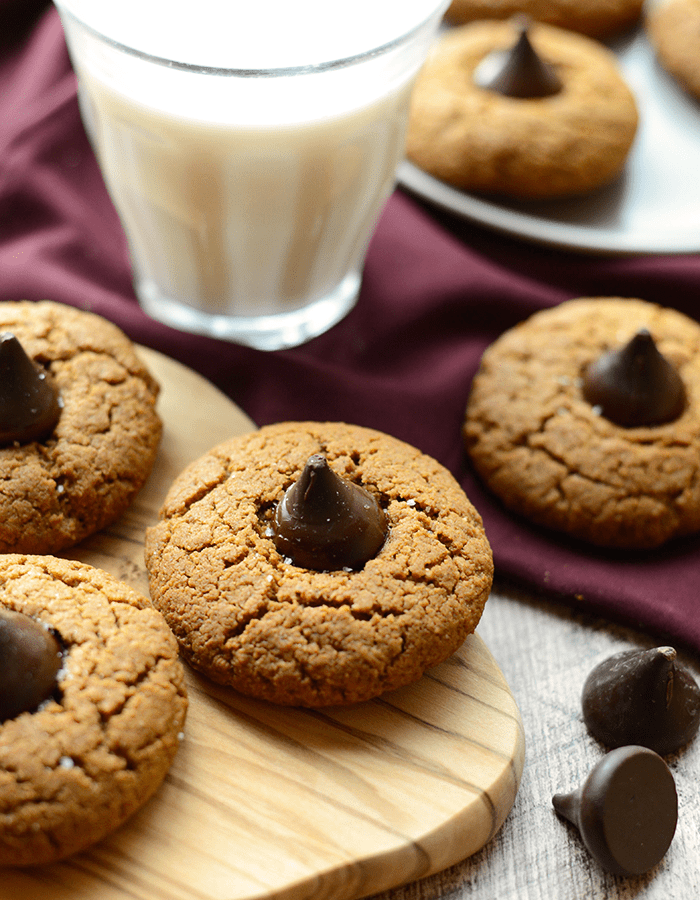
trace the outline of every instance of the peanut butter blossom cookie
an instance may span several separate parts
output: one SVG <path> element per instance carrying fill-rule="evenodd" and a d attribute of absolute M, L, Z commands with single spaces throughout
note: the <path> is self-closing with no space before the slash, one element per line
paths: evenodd
<path fill-rule="evenodd" d="M 545 199 L 583 194 L 612 181 L 622 172 L 636 133 L 638 118 L 636 100 L 619 71 L 616 58 L 606 47 L 582 35 L 519 18 L 510 22 L 480 21 L 448 30 L 440 39 L 420 74 L 412 94 L 407 137 L 407 156 L 413 163 L 435 177 L 460 189 L 518 199 Z"/>
<path fill-rule="evenodd" d="M 141 362 L 128 338 L 115 326 L 96 315 L 49 301 L 0 303 L 0 478 L 4 487 L 0 495 L 0 552 L 54 553 L 75 544 L 114 521 L 125 511 L 149 474 L 157 453 L 162 427 L 155 408 L 159 387 Z"/>
<path fill-rule="evenodd" d="M 374 430 L 338 423 L 292 422 L 269 426 L 217 446 L 185 470 L 173 484 L 162 509 L 159 523 L 146 532 L 146 559 L 153 602 L 170 624 L 188 661 L 213 680 L 275 703 L 313 707 L 362 701 L 417 680 L 425 670 L 448 658 L 476 627 L 490 590 L 494 565 L 480 517 L 450 473 L 436 461 L 403 442 Z"/>
<path fill-rule="evenodd" d="M 9 555 L 0 557 L 0 867 L 51 863 L 88 847 L 116 829 L 153 794 L 163 780 L 178 747 L 187 707 L 183 667 L 179 661 L 177 644 L 161 615 L 141 596 L 106 573 L 81 563 L 44 556 Z"/>
<path fill-rule="evenodd" d="M 547 0 L 452 0 L 446 14 L 448 21 L 461 24 L 481 19 L 506 19 L 523 12 L 536 20 L 597 38 L 606 38 L 634 25 L 640 18 L 644 0 Z"/>
<path fill-rule="evenodd" d="M 676 311 L 637 299 L 613 298 L 580 298 L 540 312 L 505 333 L 485 351 L 470 392 L 463 432 L 466 446 L 477 472 L 506 506 L 537 523 L 604 547 L 653 548 L 675 537 L 700 531 L 700 324 Z"/>
<path fill-rule="evenodd" d="M 659 0 L 649 7 L 646 17 L 646 30 L 660 62 L 685 90 L 700 99 L 700 0 Z"/>

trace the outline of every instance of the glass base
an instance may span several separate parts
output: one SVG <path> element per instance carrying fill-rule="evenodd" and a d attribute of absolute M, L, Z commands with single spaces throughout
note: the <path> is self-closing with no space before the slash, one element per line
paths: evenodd
<path fill-rule="evenodd" d="M 355 305 L 360 288 L 361 278 L 358 274 L 350 273 L 332 294 L 301 308 L 289 312 L 257 316 L 239 316 L 208 313 L 162 295 L 154 281 L 140 280 L 135 283 L 135 288 L 141 307 L 152 318 L 179 330 L 200 334 L 268 351 L 278 350 L 298 346 L 323 333 L 339 322 Z"/>

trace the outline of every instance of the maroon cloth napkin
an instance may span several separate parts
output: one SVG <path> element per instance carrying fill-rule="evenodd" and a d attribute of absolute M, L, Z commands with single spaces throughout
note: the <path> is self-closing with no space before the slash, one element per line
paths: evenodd
<path fill-rule="evenodd" d="M 700 651 L 699 539 L 684 540 L 652 554 L 616 553 L 595 550 L 532 527 L 503 510 L 475 479 L 462 448 L 460 429 L 471 380 L 483 349 L 502 331 L 536 310 L 573 297 L 603 295 L 634 296 L 676 307 L 695 317 L 700 311 L 700 260 L 699 256 L 618 258 L 566 253 L 507 238 L 426 208 L 399 190 L 389 200 L 370 247 L 362 291 L 357 306 L 340 325 L 299 349 L 268 353 L 178 332 L 152 321 L 140 310 L 132 289 L 125 240 L 79 119 L 75 85 L 58 16 L 52 7 L 20 0 L 0 0 L 0 300 L 49 298 L 95 311 L 116 323 L 135 340 L 171 356 L 196 369 L 223 390 L 260 425 L 286 419 L 343 420 L 384 430 L 436 457 L 454 473 L 483 516 L 499 573 L 581 608 L 649 631 L 659 641 L 668 641 Z"/>

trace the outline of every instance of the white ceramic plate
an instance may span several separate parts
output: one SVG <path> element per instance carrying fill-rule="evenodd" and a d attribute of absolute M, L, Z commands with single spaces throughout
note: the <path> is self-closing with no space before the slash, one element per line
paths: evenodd
<path fill-rule="evenodd" d="M 642 27 L 610 47 L 617 53 L 624 76 L 636 96 L 640 112 L 640 125 L 623 175 L 613 184 L 580 199 L 526 203 L 488 200 L 458 190 L 432 177 L 408 162 L 401 164 L 398 175 L 401 186 L 438 206 L 503 232 L 533 241 L 577 250 L 613 253 L 692 253 L 700 251 L 700 104 L 683 92 L 658 64 Z"/>

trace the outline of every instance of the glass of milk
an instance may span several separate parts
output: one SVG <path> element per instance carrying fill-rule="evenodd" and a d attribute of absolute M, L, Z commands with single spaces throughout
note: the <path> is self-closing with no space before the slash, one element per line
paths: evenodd
<path fill-rule="evenodd" d="M 119 4 L 90 0 L 56 0 L 77 78 L 82 116 L 129 243 L 136 295 L 147 314 L 176 328 L 271 350 L 298 345 L 332 327 L 354 306 L 359 291 L 367 246 L 382 208 L 395 182 L 395 170 L 403 155 L 408 102 L 414 79 L 428 51 L 449 0 L 354 0 L 344 5 L 325 0 L 119 0 Z"/>

